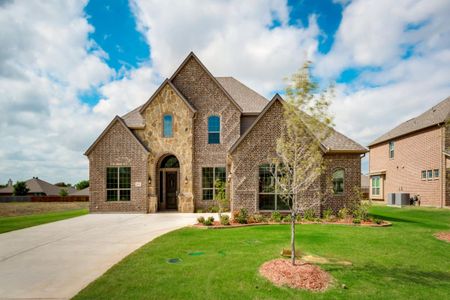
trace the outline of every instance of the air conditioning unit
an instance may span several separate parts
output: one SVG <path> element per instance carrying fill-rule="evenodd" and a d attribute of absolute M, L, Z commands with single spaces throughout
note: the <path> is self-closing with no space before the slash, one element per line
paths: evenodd
<path fill-rule="evenodd" d="M 387 196 L 388 196 L 387 201 L 388 199 L 387 204 L 388 205 L 392 205 L 390 206 L 396 205 L 395 202 L 395 198 L 396 194 L 394 193 L 388 193 Z"/>
<path fill-rule="evenodd" d="M 410 194 L 408 193 L 396 193 L 395 200 L 396 205 L 401 206 L 406 206 L 410 205 Z"/>

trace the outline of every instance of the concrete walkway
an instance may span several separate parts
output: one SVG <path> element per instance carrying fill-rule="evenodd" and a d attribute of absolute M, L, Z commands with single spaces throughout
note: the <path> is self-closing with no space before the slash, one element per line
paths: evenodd
<path fill-rule="evenodd" d="M 178 228 L 195 223 L 197 214 L 161 213 L 159 214 L 92 214 L 6 233 L 0 235 L 0 299 L 19 299 L 28 298 L 51 299 L 69 299 L 111 267 L 133 251 L 155 238 L 163 234 Z"/>

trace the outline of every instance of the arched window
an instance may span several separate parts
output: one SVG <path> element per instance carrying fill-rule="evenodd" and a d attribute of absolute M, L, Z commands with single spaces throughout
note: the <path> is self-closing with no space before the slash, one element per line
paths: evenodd
<path fill-rule="evenodd" d="M 220 117 L 218 116 L 212 116 L 208 117 L 208 144 L 220 144 Z"/>
<path fill-rule="evenodd" d="M 160 168 L 179 168 L 179 162 L 177 158 L 173 155 L 170 155 L 166 157 L 161 161 Z"/>
<path fill-rule="evenodd" d="M 172 115 L 168 114 L 165 114 L 163 118 L 163 136 L 166 137 L 172 137 L 173 135 L 173 119 Z"/>
<path fill-rule="evenodd" d="M 342 194 L 344 191 L 344 170 L 342 169 L 338 169 L 333 172 L 333 176 L 332 180 L 333 184 L 333 190 L 334 194 Z"/>

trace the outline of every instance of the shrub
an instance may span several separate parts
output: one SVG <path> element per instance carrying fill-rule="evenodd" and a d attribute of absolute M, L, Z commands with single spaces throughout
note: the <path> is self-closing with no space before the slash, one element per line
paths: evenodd
<path fill-rule="evenodd" d="M 303 220 L 301 215 L 299 213 L 296 217 L 296 221 L 299 222 L 301 222 Z"/>
<path fill-rule="evenodd" d="M 199 213 L 203 213 L 203 210 L 201 209 L 197 209 L 196 212 Z"/>
<path fill-rule="evenodd" d="M 271 216 L 271 220 L 274 222 L 280 222 L 282 221 L 282 217 L 280 212 L 279 211 L 276 211 L 272 212 Z"/>
<path fill-rule="evenodd" d="M 247 223 L 248 213 L 246 209 L 245 208 L 241 208 L 243 209 L 240 209 L 236 216 L 235 215 L 234 220 L 240 224 L 245 224 Z"/>
<path fill-rule="evenodd" d="M 313 209 L 307 209 L 304 213 L 304 219 L 309 221 L 313 221 L 317 218 L 315 218 L 315 213 Z"/>
<path fill-rule="evenodd" d="M 204 224 L 205 220 L 206 219 L 202 216 L 201 216 L 197 218 L 198 223 L 203 224 Z"/>
<path fill-rule="evenodd" d="M 220 219 L 220 223 L 223 225 L 230 225 L 230 219 L 228 215 L 221 215 Z"/>
<path fill-rule="evenodd" d="M 368 211 L 370 207 L 370 204 L 368 203 L 362 203 L 362 201 L 359 205 L 355 206 L 355 207 L 352 213 L 353 217 L 364 221 L 368 220 L 369 216 L 369 212 Z"/>
<path fill-rule="evenodd" d="M 348 209 L 344 207 L 345 208 L 340 209 L 338 212 L 338 218 L 341 219 L 346 219 L 348 217 L 349 213 Z"/>
<path fill-rule="evenodd" d="M 287 215 L 283 218 L 283 222 L 287 223 L 291 223 L 292 219 L 291 215 L 289 214 Z"/>
<path fill-rule="evenodd" d="M 382 224 L 383 221 L 381 220 L 382 219 L 374 218 L 373 222 L 377 224 Z"/>
<path fill-rule="evenodd" d="M 22 181 L 17 181 L 13 186 L 13 194 L 16 196 L 23 196 L 28 194 L 29 190 L 26 185 L 26 182 Z"/>
<path fill-rule="evenodd" d="M 267 222 L 267 220 L 265 216 L 260 214 L 255 214 L 254 217 L 256 222 L 259 223 L 263 223 Z"/>
<path fill-rule="evenodd" d="M 68 196 L 68 193 L 66 189 L 60 189 L 59 194 L 61 197 L 65 197 Z"/>
<path fill-rule="evenodd" d="M 212 224 L 214 221 L 214 217 L 210 216 L 211 217 L 206 218 L 211 221 Z"/>
<path fill-rule="evenodd" d="M 214 213 L 218 213 L 220 209 L 219 208 L 218 206 L 211 206 L 207 208 L 207 212 Z"/>
<path fill-rule="evenodd" d="M 361 224 L 361 219 L 357 218 L 354 218 L 352 222 L 355 224 Z"/>
<path fill-rule="evenodd" d="M 332 218 L 333 214 L 333 213 L 332 209 L 329 208 L 327 209 L 323 212 L 323 218 L 326 220 L 330 220 Z"/>
<path fill-rule="evenodd" d="M 257 222 L 254 215 L 249 215 L 247 218 L 247 223 L 252 224 L 252 223 L 256 223 Z"/>
<path fill-rule="evenodd" d="M 207 218 L 204 222 L 203 224 L 207 226 L 211 226 L 213 223 L 210 218 Z"/>

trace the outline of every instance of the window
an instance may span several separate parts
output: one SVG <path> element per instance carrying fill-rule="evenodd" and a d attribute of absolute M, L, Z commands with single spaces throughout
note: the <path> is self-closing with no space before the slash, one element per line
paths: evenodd
<path fill-rule="evenodd" d="M 428 180 L 432 180 L 433 176 L 433 171 L 431 170 L 427 170 L 427 178 Z"/>
<path fill-rule="evenodd" d="M 440 175 L 439 169 L 434 169 L 433 171 L 433 175 L 435 179 L 438 179 Z"/>
<path fill-rule="evenodd" d="M 202 199 L 205 200 L 214 200 L 216 195 L 218 191 L 216 191 L 215 186 L 216 179 L 217 180 L 221 180 L 219 181 L 225 182 L 226 178 L 226 172 L 225 167 L 205 167 L 207 168 L 202 168 Z"/>
<path fill-rule="evenodd" d="M 208 117 L 208 144 L 220 144 L 220 117 L 216 116 L 212 116 Z"/>
<path fill-rule="evenodd" d="M 259 210 L 289 210 L 289 205 L 287 202 L 290 195 L 283 194 L 278 187 L 275 180 L 274 175 L 275 173 L 278 176 L 282 176 L 277 168 L 268 164 L 264 164 L 259 167 Z"/>
<path fill-rule="evenodd" d="M 380 186 L 380 176 L 373 176 L 371 177 L 372 185 L 372 195 L 377 196 L 378 194 L 379 196 L 381 191 Z"/>
<path fill-rule="evenodd" d="M 168 114 L 165 114 L 163 118 L 163 137 L 172 137 L 173 135 L 173 119 L 172 115 Z"/>
<path fill-rule="evenodd" d="M 390 142 L 389 143 L 389 158 L 392 159 L 394 158 L 394 142 L 392 141 Z"/>
<path fill-rule="evenodd" d="M 342 169 L 338 169 L 340 170 L 336 170 L 333 174 L 332 183 L 333 181 L 333 190 L 334 194 L 342 194 L 344 191 L 344 170 Z"/>
<path fill-rule="evenodd" d="M 130 201 L 131 195 L 131 167 L 108 167 L 107 169 L 106 192 L 107 190 L 107 201 Z"/>
<path fill-rule="evenodd" d="M 427 171 L 426 170 L 422 170 L 421 173 L 421 178 L 422 180 L 426 180 L 427 176 Z"/>

